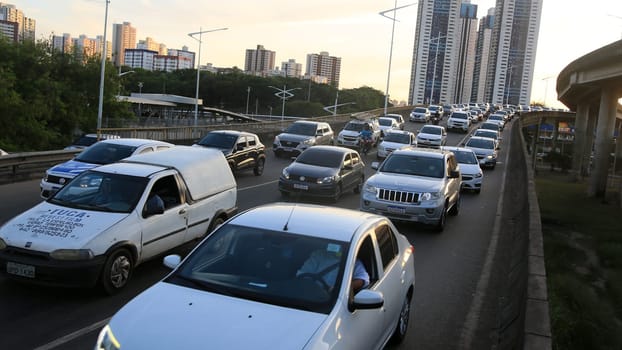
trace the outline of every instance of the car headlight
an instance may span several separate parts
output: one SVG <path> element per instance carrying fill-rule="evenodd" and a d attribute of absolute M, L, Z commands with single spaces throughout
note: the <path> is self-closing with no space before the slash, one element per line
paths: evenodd
<path fill-rule="evenodd" d="M 50 255 L 53 258 L 59 260 L 88 260 L 93 258 L 94 256 L 93 252 L 89 249 L 59 249 L 51 252 Z"/>
<path fill-rule="evenodd" d="M 115 337 L 109 325 L 106 325 L 100 332 L 97 341 L 96 345 L 95 350 L 118 350 L 122 347 Z"/>
<path fill-rule="evenodd" d="M 282 171 L 282 175 L 285 179 L 289 179 L 289 174 L 290 176 L 288 169 L 289 168 L 284 168 Z"/>
<path fill-rule="evenodd" d="M 478 173 L 474 174 L 475 179 L 476 178 L 480 178 L 483 177 L 483 173 L 479 172 L 481 173 Z"/>
<path fill-rule="evenodd" d="M 317 183 L 320 184 L 329 184 L 335 181 L 336 177 L 337 176 L 326 176 L 328 177 L 318 178 Z"/>
<path fill-rule="evenodd" d="M 363 191 L 370 194 L 376 195 L 377 191 L 377 189 L 374 185 L 365 183 L 363 187 Z"/>
<path fill-rule="evenodd" d="M 6 248 L 7 246 L 6 242 L 2 239 L 0 237 L 0 250 L 2 250 Z"/>
<path fill-rule="evenodd" d="M 302 144 L 309 145 L 313 145 L 315 143 L 315 139 L 309 138 L 310 139 L 306 139 L 301 142 Z"/>
<path fill-rule="evenodd" d="M 280 144 L 280 140 L 278 136 L 275 136 L 273 143 L 276 144 Z"/>
<path fill-rule="evenodd" d="M 438 192 L 434 193 L 430 192 L 423 192 L 425 193 L 421 193 L 420 198 L 421 201 L 435 200 L 440 198 L 440 194 Z"/>

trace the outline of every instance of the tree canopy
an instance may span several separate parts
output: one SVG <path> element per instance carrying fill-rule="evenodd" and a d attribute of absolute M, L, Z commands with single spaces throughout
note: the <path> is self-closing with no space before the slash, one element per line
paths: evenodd
<path fill-rule="evenodd" d="M 99 57 L 85 58 L 79 53 L 64 54 L 52 49 L 48 41 L 14 43 L 0 37 L 0 143 L 0 148 L 11 152 L 51 150 L 63 148 L 80 133 L 96 132 L 99 97 L 101 62 Z M 284 87 L 294 95 L 286 101 L 285 115 L 310 117 L 330 114 L 323 107 L 339 104 L 338 113 L 350 113 L 383 107 L 384 93 L 369 87 L 339 90 L 333 86 L 290 77 L 261 77 L 249 75 L 235 67 L 227 73 L 200 72 L 199 98 L 203 99 L 203 105 L 240 113 L 281 115 L 282 99 L 274 94 Z M 133 92 L 169 94 L 191 97 L 196 95 L 196 69 L 188 69 L 169 72 L 134 69 L 132 74 L 118 74 L 131 69 L 127 67 L 115 68 L 111 62 L 106 62 L 104 82 L 103 117 L 108 127 L 123 127 L 128 121 L 135 120 L 137 116 L 128 102 L 118 102 L 116 95 L 128 95 Z"/>

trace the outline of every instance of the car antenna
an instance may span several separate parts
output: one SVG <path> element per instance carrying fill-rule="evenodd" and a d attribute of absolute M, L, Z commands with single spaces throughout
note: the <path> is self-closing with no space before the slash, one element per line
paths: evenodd
<path fill-rule="evenodd" d="M 283 231 L 288 231 L 288 224 L 290 220 L 292 215 L 293 215 L 293 212 L 295 208 L 295 204 L 291 209 L 290 213 L 288 217 L 284 226 L 283 227 Z"/>

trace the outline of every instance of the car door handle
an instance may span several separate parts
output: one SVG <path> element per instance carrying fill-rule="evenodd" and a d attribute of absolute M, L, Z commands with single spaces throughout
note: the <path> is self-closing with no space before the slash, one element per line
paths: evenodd
<path fill-rule="evenodd" d="M 184 208 L 182 209 L 177 213 L 180 215 L 186 214 L 186 208 Z"/>

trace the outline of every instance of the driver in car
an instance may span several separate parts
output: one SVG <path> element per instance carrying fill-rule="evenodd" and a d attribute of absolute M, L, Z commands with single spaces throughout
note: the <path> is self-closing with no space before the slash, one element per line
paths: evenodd
<path fill-rule="evenodd" d="M 320 249 L 313 251 L 297 272 L 296 276 L 301 276 L 305 274 L 309 274 L 317 276 L 330 291 L 334 287 L 340 262 L 340 258 L 341 254 L 339 245 L 330 244 L 324 249 Z M 357 258 L 355 262 L 352 284 L 354 294 L 356 294 L 359 290 L 368 286 L 370 281 L 369 275 L 364 266 L 361 260 Z"/>

